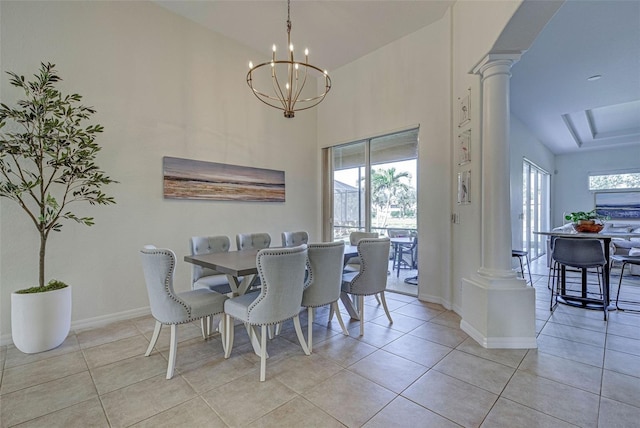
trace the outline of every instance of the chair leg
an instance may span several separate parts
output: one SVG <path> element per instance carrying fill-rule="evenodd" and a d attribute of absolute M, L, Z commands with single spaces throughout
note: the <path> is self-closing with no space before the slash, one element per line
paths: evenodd
<path fill-rule="evenodd" d="M 222 345 L 224 354 L 226 355 L 227 349 L 227 341 L 226 336 L 227 332 L 226 321 L 226 316 L 223 315 L 218 326 L 218 331 L 220 332 Z"/>
<path fill-rule="evenodd" d="M 175 367 L 177 348 L 177 324 L 171 324 L 171 330 L 170 349 L 168 365 L 166 379 L 171 379 L 174 373 Z"/>
<path fill-rule="evenodd" d="M 340 325 L 342 329 L 344 335 L 349 336 L 349 332 L 346 328 L 340 313 L 339 310 L 337 300 L 330 305 L 331 311 L 332 312 L 336 311 L 335 312 Z"/>
<path fill-rule="evenodd" d="M 609 296 L 608 298 L 609 292 L 608 287 L 604 286 L 602 288 L 603 310 L 604 321 L 607 321 L 607 317 L 608 307 L 607 301 L 609 300 Z M 605 283 L 604 270 L 603 268 L 602 270 L 602 281 L 603 285 Z M 598 276 L 598 277 L 600 281 L 600 276 Z"/>
<path fill-rule="evenodd" d="M 206 339 L 211 336 L 213 328 L 212 329 L 213 317 L 211 316 L 207 316 L 205 317 L 200 319 L 201 323 L 201 328 L 203 339 L 207 340 Z"/>
<path fill-rule="evenodd" d="M 550 311 L 553 311 L 554 307 L 554 295 L 556 298 L 556 303 L 557 301 L 557 297 L 558 289 L 557 291 L 558 284 L 560 280 L 560 267 L 559 267 L 557 262 L 554 262 L 553 267 L 553 279 L 551 282 L 551 288 Z"/>
<path fill-rule="evenodd" d="M 358 296 L 358 301 L 359 309 L 358 307 L 359 312 L 360 324 L 360 336 L 364 336 L 364 297 L 365 296 L 362 295 Z"/>
<path fill-rule="evenodd" d="M 307 310 L 308 317 L 308 321 L 307 332 L 308 332 L 307 339 L 307 347 L 310 354 L 312 352 L 313 340 L 312 335 L 313 337 L 313 324 L 314 312 L 312 307 L 308 307 Z"/>
<path fill-rule="evenodd" d="M 231 351 L 233 347 L 234 337 L 234 324 L 233 320 L 230 316 L 225 314 L 224 316 L 225 320 L 225 335 L 226 345 L 225 354 L 225 358 L 229 358 Z"/>
<path fill-rule="evenodd" d="M 596 267 L 596 275 L 598 280 L 599 292 L 602 296 L 603 293 L 602 286 L 601 275 L 603 278 L 603 269 L 599 267 Z"/>
<path fill-rule="evenodd" d="M 330 323 L 332 320 L 334 315 L 334 311 L 337 312 L 339 311 L 339 309 L 336 301 L 336 305 L 330 305 L 330 309 L 328 321 Z"/>
<path fill-rule="evenodd" d="M 267 325 L 261 325 L 260 349 L 260 380 L 261 382 L 265 381 L 266 375 L 266 355 L 267 333 Z"/>
<path fill-rule="evenodd" d="M 550 291 L 551 289 L 551 282 L 552 274 L 555 279 L 555 261 L 552 260 L 551 262 L 551 266 L 549 269 L 548 279 L 548 283 L 547 286 Z"/>
<path fill-rule="evenodd" d="M 526 260 L 526 262 L 527 266 L 529 279 L 531 286 L 533 286 L 533 282 L 531 272 L 529 258 L 527 253 Z"/>
<path fill-rule="evenodd" d="M 159 336 L 162 327 L 162 323 L 156 320 L 154 331 L 147 350 L 145 354 L 145 356 L 149 356 L 153 349 L 154 348 Z"/>
<path fill-rule="evenodd" d="M 379 306 L 380 304 L 381 303 L 379 298 L 378 295 L 379 294 L 375 294 L 374 296 Z"/>
<path fill-rule="evenodd" d="M 310 355 L 310 351 L 304 338 L 302 331 L 300 322 L 299 317 L 297 314 L 293 319 L 294 327 L 300 344 L 303 350 L 306 355 Z"/>
<path fill-rule="evenodd" d="M 390 315 L 387 305 L 384 291 L 380 293 L 380 296 L 382 303 L 384 309 L 387 317 L 390 323 L 393 323 L 393 321 Z"/>
<path fill-rule="evenodd" d="M 517 258 L 518 258 L 521 270 L 522 278 L 523 279 L 525 279 L 524 273 L 524 269 L 523 265 L 522 258 L 518 256 Z"/>
<path fill-rule="evenodd" d="M 620 274 L 620 276 L 617 293 L 616 298 L 616 308 L 619 310 L 623 310 L 624 312 L 624 309 L 619 308 L 618 304 L 619 300 L 619 296 L 621 287 L 621 284 L 624 272 L 624 269 L 627 264 L 626 262 L 623 262 Z"/>

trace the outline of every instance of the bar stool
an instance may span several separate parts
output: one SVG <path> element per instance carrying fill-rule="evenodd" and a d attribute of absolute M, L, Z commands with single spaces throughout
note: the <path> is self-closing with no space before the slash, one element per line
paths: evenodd
<path fill-rule="evenodd" d="M 564 238 L 558 237 L 555 241 L 552 256 L 556 266 L 556 275 L 552 285 L 551 294 L 550 311 L 553 311 L 560 298 L 562 303 L 587 309 L 603 309 L 604 321 L 607 321 L 607 312 L 610 301 L 608 284 L 605 277 L 604 269 L 607 264 L 602 243 L 598 238 Z M 566 290 L 566 267 L 577 269 L 581 272 L 581 289 L 579 295 L 567 293 L 574 290 Z M 588 291 L 588 272 L 589 268 L 597 268 L 597 273 L 604 285 L 595 297 L 589 297 L 595 293 Z"/>
<path fill-rule="evenodd" d="M 533 285 L 532 276 L 531 276 L 529 259 L 528 256 L 528 252 L 523 250 L 512 250 L 512 258 L 517 257 L 519 261 L 520 267 L 520 271 L 522 275 L 523 279 L 525 279 L 524 272 L 523 257 L 525 258 L 527 267 L 527 271 L 529 278 L 529 282 L 532 287 Z"/>
<path fill-rule="evenodd" d="M 627 264 L 636 265 L 640 265 L 640 256 L 615 255 L 611 255 L 611 261 L 617 261 L 622 263 L 622 269 L 621 267 L 620 277 L 616 299 L 616 308 L 623 311 L 627 310 L 629 311 L 640 312 L 640 310 L 620 308 L 618 304 L 620 301 L 620 292 L 622 279 L 624 272 L 624 270 Z M 633 301 L 628 301 L 623 300 L 622 303 L 634 303 L 640 305 L 640 300 L 639 302 Z"/>

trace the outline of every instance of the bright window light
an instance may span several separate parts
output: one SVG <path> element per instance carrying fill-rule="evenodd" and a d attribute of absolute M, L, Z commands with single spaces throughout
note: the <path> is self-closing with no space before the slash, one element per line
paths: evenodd
<path fill-rule="evenodd" d="M 632 172 L 628 173 L 602 174 L 589 174 L 589 190 L 595 191 L 602 190 L 633 189 L 640 189 L 640 172 Z"/>

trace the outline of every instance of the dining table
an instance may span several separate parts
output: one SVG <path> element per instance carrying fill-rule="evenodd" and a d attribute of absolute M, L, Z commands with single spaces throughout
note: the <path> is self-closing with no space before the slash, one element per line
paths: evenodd
<path fill-rule="evenodd" d="M 195 255 L 188 255 L 184 257 L 184 261 L 217 271 L 226 275 L 234 296 L 242 295 L 246 293 L 250 285 L 258 273 L 256 261 L 256 257 L 259 250 L 251 249 L 253 250 L 232 251 Z M 343 263 L 345 265 L 350 258 L 358 256 L 358 250 L 356 245 L 345 245 Z"/>
<path fill-rule="evenodd" d="M 184 257 L 184 261 L 207 268 L 212 269 L 218 272 L 225 274 L 228 280 L 233 296 L 237 296 L 245 294 L 258 273 L 256 261 L 258 250 L 252 249 L 251 250 L 233 251 L 194 255 L 189 255 Z"/>
<path fill-rule="evenodd" d="M 612 239 L 619 238 L 623 239 L 637 236 L 637 234 L 626 233 L 602 232 L 594 233 L 558 231 L 534 231 L 533 234 L 555 237 L 590 239 L 597 239 L 603 241 L 603 247 L 605 260 L 604 273 L 603 271 L 604 282 L 603 286 L 610 291 L 610 247 Z M 573 306 L 587 306 L 586 302 L 587 298 L 586 281 L 583 281 L 581 296 L 566 296 L 564 287 L 565 282 L 563 277 L 561 283 L 562 288 L 560 293 L 563 297 L 560 302 Z M 606 296 L 607 301 L 605 303 L 608 311 L 616 310 L 616 306 L 610 304 L 610 292 Z"/>
<path fill-rule="evenodd" d="M 217 271 L 225 274 L 228 280 L 233 297 L 245 294 L 258 274 L 256 259 L 258 250 L 243 250 L 241 251 L 233 251 L 184 256 L 184 261 Z M 344 249 L 343 264 L 345 266 L 348 260 L 358 255 L 358 250 L 357 245 L 345 245 Z M 355 319 L 359 319 L 357 310 L 354 306 L 354 302 L 348 299 L 341 299 L 351 317 Z"/>

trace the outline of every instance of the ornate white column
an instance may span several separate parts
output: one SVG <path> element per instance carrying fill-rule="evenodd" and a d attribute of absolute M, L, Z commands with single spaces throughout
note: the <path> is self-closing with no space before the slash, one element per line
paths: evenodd
<path fill-rule="evenodd" d="M 482 265 L 471 279 L 463 278 L 461 328 L 483 346 L 489 348 L 535 348 L 535 291 L 533 287 L 528 287 L 523 279 L 517 278 L 511 263 L 511 229 L 509 137 L 510 119 L 509 94 L 510 68 L 520 57 L 520 53 L 508 54 L 489 54 L 473 69 L 474 73 L 481 75 L 482 109 L 481 114 L 482 132 L 481 136 L 482 154 L 481 179 L 482 229 L 481 233 Z"/>

